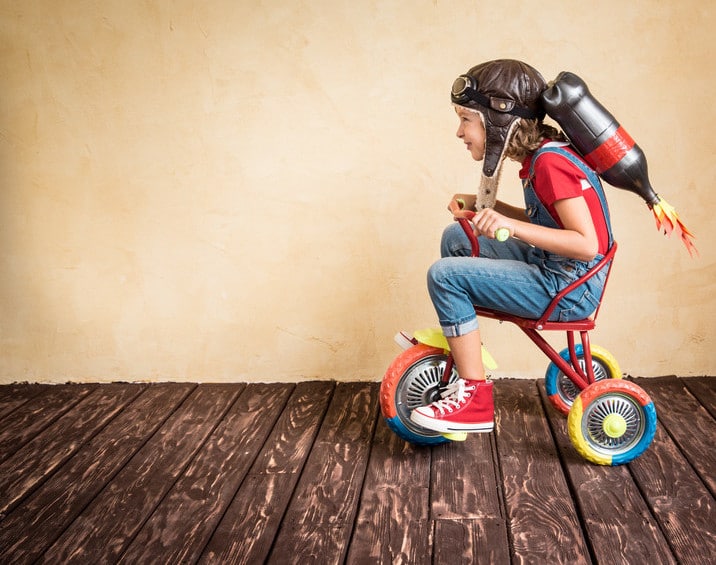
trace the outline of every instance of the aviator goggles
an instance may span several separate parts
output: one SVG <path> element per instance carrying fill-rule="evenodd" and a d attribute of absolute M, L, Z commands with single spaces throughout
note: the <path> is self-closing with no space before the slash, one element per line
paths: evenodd
<path fill-rule="evenodd" d="M 478 85 L 476 80 L 471 75 L 460 75 L 453 83 L 451 91 L 451 98 L 453 103 L 463 105 L 467 102 L 472 101 L 486 108 L 495 110 L 528 119 L 540 119 L 544 117 L 544 113 L 535 112 L 527 108 L 523 107 L 517 106 L 514 100 L 488 97 L 477 90 Z"/>

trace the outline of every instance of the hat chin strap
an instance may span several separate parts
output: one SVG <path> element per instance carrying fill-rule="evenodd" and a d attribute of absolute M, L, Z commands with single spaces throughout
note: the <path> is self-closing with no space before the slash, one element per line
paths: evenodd
<path fill-rule="evenodd" d="M 497 191 L 499 183 L 499 179 L 501 172 L 501 166 L 494 176 L 488 177 L 483 174 L 481 175 L 480 184 L 477 190 L 475 207 L 478 211 L 485 208 L 492 208 L 495 206 L 497 199 Z"/>
<path fill-rule="evenodd" d="M 498 134 L 498 139 L 494 139 L 486 138 L 485 154 L 483 167 L 480 184 L 477 191 L 476 198 L 476 209 L 493 208 L 497 200 L 497 191 L 501 174 L 506 148 L 520 119 L 511 121 L 505 133 L 504 142 Z M 478 112 L 485 125 L 485 119 L 483 113 L 478 111 Z M 487 174 L 487 169 L 491 170 L 491 174 Z M 499 148 L 500 141 L 499 153 L 494 152 Z"/>

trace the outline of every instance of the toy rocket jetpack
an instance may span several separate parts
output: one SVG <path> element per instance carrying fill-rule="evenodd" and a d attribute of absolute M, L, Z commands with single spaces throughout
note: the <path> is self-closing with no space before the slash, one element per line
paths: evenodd
<path fill-rule="evenodd" d="M 646 157 L 641 149 L 613 116 L 593 97 L 582 79 L 570 72 L 561 72 L 541 95 L 547 114 L 558 123 L 573 145 L 583 156 L 586 162 L 610 185 L 636 193 L 644 199 L 654 215 L 658 229 L 668 235 L 674 232 L 679 235 L 690 254 L 698 253 L 692 240 L 693 236 L 682 223 L 673 208 L 654 191 L 649 181 Z"/>

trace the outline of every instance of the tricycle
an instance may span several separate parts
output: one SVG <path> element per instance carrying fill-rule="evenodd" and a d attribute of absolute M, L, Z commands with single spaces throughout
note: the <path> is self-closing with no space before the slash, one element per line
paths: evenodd
<path fill-rule="evenodd" d="M 606 269 L 605 288 L 618 245 L 614 241 L 605 256 L 585 274 L 558 293 L 538 319 L 529 319 L 479 307 L 474 308 L 478 316 L 512 323 L 519 327 L 550 360 L 545 376 L 545 388 L 550 402 L 556 410 L 567 416 L 569 438 L 579 454 L 592 463 L 604 465 L 618 465 L 630 462 L 642 454 L 650 445 L 655 435 L 657 420 L 654 404 L 645 391 L 635 383 L 624 379 L 616 360 L 606 349 L 590 343 L 589 332 L 594 329 L 599 308 L 587 319 L 569 322 L 550 321 L 551 316 L 561 299 L 602 270 Z M 430 446 L 452 441 L 464 441 L 468 435 L 464 432 L 444 434 L 423 428 L 410 420 L 411 410 L 439 399 L 442 391 L 459 378 L 447 341 L 439 330 L 420 330 L 411 335 L 403 332 L 396 335 L 396 341 L 405 348 L 390 364 L 381 383 L 380 402 L 382 414 L 391 430 L 403 439 L 413 444 Z M 559 352 L 540 334 L 544 331 L 561 331 L 566 333 L 567 347 Z M 469 221 L 465 217 L 457 219 L 470 240 L 473 258 L 479 255 L 479 242 Z M 495 368 L 494 361 L 483 347 L 483 360 L 487 368 Z"/>

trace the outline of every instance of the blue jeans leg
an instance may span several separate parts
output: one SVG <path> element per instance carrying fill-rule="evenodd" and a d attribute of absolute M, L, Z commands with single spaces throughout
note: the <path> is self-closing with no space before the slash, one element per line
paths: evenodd
<path fill-rule="evenodd" d="M 448 337 L 463 335 L 478 328 L 474 305 L 530 319 L 539 318 L 559 291 L 580 276 L 599 259 L 586 263 L 546 254 L 519 240 L 512 238 L 505 242 L 480 237 L 480 257 L 472 258 L 469 240 L 459 224 L 455 223 L 445 229 L 441 243 L 441 259 L 431 266 L 428 272 L 428 289 L 444 333 Z M 568 321 L 586 318 L 598 306 L 603 287 L 605 273 L 604 271 L 576 289 L 561 301 L 550 320 Z"/>
<path fill-rule="evenodd" d="M 443 257 L 431 266 L 428 272 L 428 290 L 438 315 L 439 321 L 445 335 L 449 337 L 459 336 L 477 329 L 478 325 L 474 309 L 476 305 L 528 318 L 538 318 L 547 307 L 557 291 L 551 277 L 545 277 L 538 264 L 532 262 L 534 251 L 532 247 L 516 239 L 501 242 L 491 239 L 480 237 L 480 257 L 474 258 L 469 256 L 471 251 L 468 239 L 459 224 L 454 223 L 445 230 L 441 244 L 441 253 Z"/>

